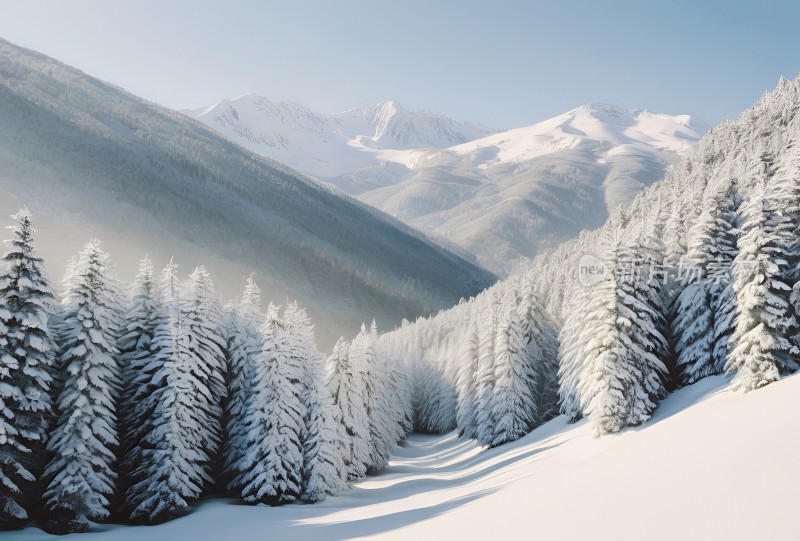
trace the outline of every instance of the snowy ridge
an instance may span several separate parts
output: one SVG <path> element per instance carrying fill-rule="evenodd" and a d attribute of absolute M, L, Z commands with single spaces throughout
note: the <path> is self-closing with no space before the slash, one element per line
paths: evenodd
<path fill-rule="evenodd" d="M 528 127 L 511 130 L 451 148 L 457 153 L 466 154 L 481 151 L 485 159 L 477 158 L 479 165 L 485 166 L 501 162 L 522 162 L 548 153 L 577 148 L 592 143 L 606 143 L 612 147 L 607 151 L 612 155 L 641 152 L 653 154 L 662 151 L 681 154 L 687 151 L 708 130 L 708 126 L 688 115 L 671 115 L 652 113 L 646 110 L 630 110 L 604 103 L 589 103 L 560 115 Z"/>
<path fill-rule="evenodd" d="M 317 113 L 302 105 L 289 102 L 275 102 L 252 93 L 238 98 L 222 101 L 206 107 L 183 111 L 253 151 L 276 159 L 317 177 L 334 177 L 371 164 L 379 163 L 383 156 L 380 150 L 403 150 L 421 148 L 440 148 L 456 145 L 491 133 L 495 130 L 474 124 L 457 122 L 444 116 L 424 111 L 412 111 L 403 107 L 397 101 L 385 101 L 369 107 L 328 115 Z"/>

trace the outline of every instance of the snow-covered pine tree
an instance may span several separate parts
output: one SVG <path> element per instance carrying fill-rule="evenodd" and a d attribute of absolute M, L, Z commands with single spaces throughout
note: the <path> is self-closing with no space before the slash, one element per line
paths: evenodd
<path fill-rule="evenodd" d="M 575 422 L 583 416 L 580 400 L 580 379 L 585 359 L 583 348 L 588 344 L 583 335 L 587 331 L 588 313 L 586 309 L 589 300 L 588 295 L 593 292 L 589 287 L 577 284 L 567 305 L 566 317 L 559 334 L 559 357 L 560 361 L 558 370 L 559 384 L 560 412 L 567 417 L 569 422 Z"/>
<path fill-rule="evenodd" d="M 352 357 L 350 353 L 350 345 L 340 338 L 327 362 L 327 387 L 332 397 L 333 403 L 339 411 L 347 437 L 346 442 L 346 451 L 343 455 L 348 481 L 355 481 L 366 475 L 366 464 L 369 453 L 369 420 L 367 414 L 364 383 L 362 378 L 363 372 L 356 363 L 358 359 Z"/>
<path fill-rule="evenodd" d="M 247 423 L 245 405 L 250 394 L 256 368 L 255 364 L 260 357 L 263 344 L 263 337 L 261 333 L 265 320 L 259 309 L 260 301 L 260 289 L 251 274 L 247 281 L 241 300 L 227 309 L 227 379 L 228 399 L 226 403 L 226 435 L 223 455 L 225 460 L 224 483 L 233 494 L 240 494 L 242 486 L 240 462 L 246 451 Z"/>
<path fill-rule="evenodd" d="M 301 388 L 299 384 L 302 374 L 297 365 L 288 359 L 293 347 L 291 338 L 277 319 L 277 310 L 271 308 L 267 314 L 267 321 L 263 330 L 264 340 L 261 359 L 256 364 L 257 370 L 246 409 L 249 429 L 247 433 L 247 452 L 242 460 L 240 468 L 244 474 L 243 499 L 249 503 L 263 503 L 274 505 L 289 503 L 299 498 L 302 492 L 303 442 L 305 412 L 301 398 Z"/>
<path fill-rule="evenodd" d="M 796 318 L 800 322 L 800 147 L 794 135 L 785 144 L 784 156 L 776 172 L 773 191 L 776 206 L 786 221 L 786 226 L 781 229 L 781 243 L 787 259 L 787 269 L 784 279 L 787 284 L 793 286 L 789 299 Z M 793 345 L 800 349 L 800 331 L 791 337 Z"/>
<path fill-rule="evenodd" d="M 131 451 L 136 457 L 124 504 L 132 521 L 154 524 L 173 518 L 186 510 L 189 502 L 199 497 L 205 485 L 212 481 L 207 471 L 210 458 L 206 450 L 205 417 L 203 408 L 198 406 L 198 398 L 206 404 L 209 391 L 194 365 L 196 361 L 190 349 L 192 344 L 183 324 L 183 311 L 175 304 L 170 304 L 161 313 L 151 345 L 151 349 L 158 368 L 153 377 L 155 391 L 145 398 L 146 410 L 150 411 L 138 443 Z"/>
<path fill-rule="evenodd" d="M 201 410 L 204 432 L 203 450 L 211 459 L 206 472 L 211 475 L 220 449 L 222 430 L 222 403 L 226 396 L 225 377 L 226 364 L 224 351 L 226 346 L 223 334 L 221 310 L 214 294 L 214 286 L 209 273 L 204 266 L 198 266 L 189 276 L 185 285 L 184 296 L 180 303 L 181 315 L 181 327 L 189 344 L 189 350 L 193 356 L 199 381 L 204 385 L 198 392 L 207 391 L 207 395 L 198 397 L 197 405 Z"/>
<path fill-rule="evenodd" d="M 474 322 L 470 322 L 465 334 L 465 338 L 463 342 L 459 356 L 460 365 L 457 380 L 457 396 L 456 421 L 460 436 L 471 438 L 476 437 L 476 374 L 478 363 L 478 341 L 477 328 Z"/>
<path fill-rule="evenodd" d="M 64 386 L 57 400 L 58 422 L 47 447 L 52 456 L 44 474 L 49 483 L 44 494 L 46 509 L 56 520 L 47 526 L 54 531 L 78 531 L 88 529 L 88 520 L 99 520 L 108 516 L 109 497 L 113 495 L 115 486 L 114 451 L 118 443 L 115 401 L 119 392 L 119 369 L 117 359 L 116 339 L 120 324 L 120 296 L 117 281 L 110 275 L 110 262 L 108 254 L 101 250 L 99 241 L 93 240 L 87 244 L 65 286 L 64 332 L 59 365 L 66 375 Z"/>
<path fill-rule="evenodd" d="M 734 282 L 732 271 L 733 263 L 738 252 L 738 240 L 740 233 L 738 226 L 738 210 L 740 203 L 735 184 L 730 184 L 725 190 L 719 204 L 716 219 L 717 224 L 716 228 L 715 247 L 713 255 L 714 267 L 709 273 L 709 278 L 712 282 L 711 291 L 711 308 L 714 315 L 712 333 L 712 354 L 713 374 L 723 374 L 729 358 L 729 343 L 736 326 L 736 297 L 733 286 Z"/>
<path fill-rule="evenodd" d="M 158 523 L 178 515 L 213 482 L 212 467 L 219 444 L 221 400 L 224 395 L 224 345 L 221 337 L 219 309 L 213 296 L 213 283 L 203 267 L 196 268 L 184 285 L 177 280 L 175 265 L 171 263 L 162 272 L 158 287 L 163 303 L 157 317 L 157 325 L 151 345 L 152 360 L 146 372 L 153 374 L 149 382 L 153 390 L 142 402 L 142 411 L 147 412 L 139 443 L 130 452 L 132 466 L 131 481 L 124 504 L 133 521 L 148 523 Z"/>
<path fill-rule="evenodd" d="M 648 420 L 656 405 L 656 400 L 664 394 L 663 378 L 667 370 L 656 354 L 663 335 L 659 337 L 657 317 L 648 301 L 658 293 L 649 290 L 649 280 L 628 279 L 624 265 L 641 261 L 641 256 L 624 249 L 617 232 L 604 232 L 602 240 L 607 249 L 604 258 L 609 270 L 601 281 L 593 285 L 585 309 L 587 313 L 581 338 L 585 360 L 582 364 L 579 386 L 581 408 L 594 427 L 596 435 L 618 431 L 627 426 L 634 426 Z"/>
<path fill-rule="evenodd" d="M 689 244 L 686 259 L 686 283 L 675 302 L 671 329 L 676 355 L 678 386 L 685 386 L 713 373 L 712 357 L 714 316 L 711 305 L 711 282 L 706 275 L 716 233 L 715 205 L 713 201 L 706 201 L 697 220 L 690 231 Z"/>
<path fill-rule="evenodd" d="M 735 253 L 734 213 L 731 208 L 732 186 L 728 184 L 711 192 L 705 199 L 700 214 L 692 227 L 686 259 L 686 285 L 676 301 L 672 329 L 677 357 L 678 386 L 691 384 L 704 377 L 722 372 L 727 356 L 727 342 L 733 327 L 735 304 L 731 298 L 730 269 Z"/>
<path fill-rule="evenodd" d="M 797 322 L 789 304 L 790 286 L 784 281 L 789 272 L 785 245 L 782 238 L 792 226 L 776 209 L 767 181 L 769 170 L 768 161 L 759 175 L 762 180 L 751 192 L 741 209 L 743 219 L 742 234 L 738 241 L 739 252 L 734 262 L 734 287 L 737 308 L 736 329 L 730 341 L 730 353 L 726 371 L 734 376 L 731 388 L 749 391 L 757 389 L 779 379 L 781 371 L 796 370 L 797 348 L 789 340 L 797 331 Z"/>
<path fill-rule="evenodd" d="M 642 386 L 653 404 L 652 408 L 646 401 L 637 402 L 637 408 L 627 423 L 631 426 L 635 426 L 649 419 L 655 404 L 666 396 L 669 375 L 670 349 L 666 336 L 668 327 L 666 319 L 669 309 L 661 290 L 666 285 L 663 278 L 658 271 L 664 267 L 664 247 L 658 239 L 645 233 L 628 246 L 624 246 L 621 253 L 624 258 L 632 263 L 636 269 L 633 275 L 622 280 L 618 291 L 620 306 L 626 306 L 634 317 L 631 321 L 630 333 L 634 341 L 635 359 L 640 373 Z"/>
<path fill-rule="evenodd" d="M 372 444 L 368 471 L 376 472 L 381 470 L 388 464 L 390 456 L 396 445 L 404 437 L 403 421 L 406 406 L 402 403 L 401 386 L 401 377 L 395 366 L 396 362 L 384 351 L 380 348 L 377 342 L 377 334 L 374 322 L 369 337 L 373 351 L 373 376 L 372 385 L 367 387 L 373 391 L 368 396 L 368 411 L 370 422 L 370 437 Z M 455 405 L 453 386 L 448 386 L 448 391 L 452 397 L 447 415 L 454 421 Z"/>
<path fill-rule="evenodd" d="M 475 426 L 476 424 L 475 437 L 482 442 L 490 441 L 492 437 L 492 423 L 491 400 L 494 383 L 494 361 L 495 349 L 496 315 L 495 299 L 491 298 L 479 309 L 478 328 L 478 361 L 476 373 Z"/>
<path fill-rule="evenodd" d="M 332 419 L 333 413 L 325 410 L 331 403 L 330 394 L 325 386 L 324 375 L 324 359 L 316 348 L 312 325 L 304 309 L 298 308 L 296 301 L 288 304 L 284 314 L 284 326 L 289 335 L 298 344 L 297 355 L 292 355 L 292 360 L 297 362 L 298 369 L 302 370 L 301 397 L 305 412 L 303 438 L 303 489 L 302 498 L 308 501 L 320 501 L 330 494 L 335 494 L 344 489 L 345 485 L 339 475 L 344 470 L 343 459 L 338 453 L 340 446 L 336 440 L 340 433 L 336 429 Z"/>
<path fill-rule="evenodd" d="M 34 246 L 34 230 L 29 212 L 22 208 L 13 218 L 17 225 L 9 227 L 13 232 L 13 239 L 6 241 L 10 248 L 3 257 L 6 268 L 0 282 L 0 529 L 16 527 L 29 517 L 28 511 L 35 502 L 34 494 L 38 493 L 37 486 L 42 471 L 48 424 L 52 410 L 52 389 L 55 348 L 48 326 L 48 315 L 55 302 L 43 269 L 43 262 Z"/>
<path fill-rule="evenodd" d="M 151 347 L 157 324 L 160 307 L 158 284 L 154 273 L 152 261 L 146 257 L 140 261 L 139 269 L 131 288 L 127 310 L 122 322 L 117 344 L 120 352 L 119 361 L 122 378 L 122 391 L 119 409 L 120 448 L 119 456 L 123 457 L 120 464 L 119 495 L 125 494 L 131 480 L 131 474 L 136 465 L 137 460 L 130 451 L 137 448 L 139 440 L 150 412 L 144 409 L 145 404 L 149 404 L 148 398 L 154 390 L 153 377 L 158 364 L 153 362 Z"/>
<path fill-rule="evenodd" d="M 372 409 L 376 392 L 375 357 L 374 345 L 370 334 L 363 323 L 360 332 L 352 341 L 349 353 L 349 358 L 354 368 L 358 370 L 361 383 L 361 394 L 363 398 L 365 407 L 367 431 L 366 446 L 363 468 L 365 472 L 369 471 L 376 453 L 375 448 L 376 444 L 373 440 L 374 432 L 376 426 Z"/>
<path fill-rule="evenodd" d="M 492 438 L 480 442 L 493 447 L 516 440 L 528 433 L 533 427 L 539 416 L 536 392 L 538 376 L 532 351 L 537 346 L 527 344 L 523 332 L 524 323 L 515 306 L 499 319 L 495 341 L 494 383 L 491 398 Z"/>
<path fill-rule="evenodd" d="M 522 290 L 517 309 L 520 319 L 522 340 L 535 371 L 537 382 L 535 392 L 537 399 L 537 416 L 536 425 L 547 421 L 558 414 L 558 394 L 559 388 L 558 371 L 559 365 L 558 350 L 559 346 L 555 322 L 551 318 L 537 296 L 531 280 L 526 280 Z"/>

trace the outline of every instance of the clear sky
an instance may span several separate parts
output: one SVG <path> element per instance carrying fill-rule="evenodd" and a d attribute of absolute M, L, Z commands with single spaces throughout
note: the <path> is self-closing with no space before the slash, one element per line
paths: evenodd
<path fill-rule="evenodd" d="M 736 115 L 777 83 L 779 76 L 796 77 L 800 71 L 800 1 L 633 0 L 629 1 L 541 1 L 331 0 L 309 1 L 111 0 L 0 0 L 0 37 L 40 51 L 144 97 L 174 108 L 197 107 L 253 91 L 272 99 L 297 101 L 321 112 L 332 113 L 392 98 L 409 107 L 441 112 L 460 120 L 473 120 L 497 127 L 513 127 L 533 123 L 590 101 L 603 101 L 630 108 L 646 108 L 657 112 L 693 114 L 711 124 Z"/>

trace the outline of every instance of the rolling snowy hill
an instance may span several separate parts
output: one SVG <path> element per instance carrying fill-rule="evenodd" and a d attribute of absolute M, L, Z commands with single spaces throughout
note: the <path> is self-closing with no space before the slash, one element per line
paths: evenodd
<path fill-rule="evenodd" d="M 261 154 L 275 158 L 322 179 L 413 226 L 459 246 L 476 255 L 480 264 L 500 274 L 508 273 L 524 260 L 577 235 L 582 229 L 599 227 L 617 206 L 628 204 L 639 190 L 653 182 L 707 131 L 707 125 L 687 115 L 670 116 L 594 102 L 531 126 L 495 133 L 485 127 L 458 123 L 440 115 L 406 110 L 394 102 L 385 102 L 372 107 L 324 116 L 298 104 L 276 103 L 257 96 L 249 95 L 187 112 L 234 141 Z"/>
<path fill-rule="evenodd" d="M 800 470 L 793 455 L 800 444 L 800 425 L 796 421 L 800 379 L 797 375 L 746 395 L 729 391 L 725 377 L 708 378 L 669 396 L 649 423 L 617 435 L 593 438 L 586 420 L 569 426 L 560 416 L 516 442 L 483 452 L 473 441 L 459 440 L 454 433 L 438 436 L 413 435 L 395 454 L 387 471 L 367 479 L 341 495 L 315 505 L 293 505 L 275 508 L 237 505 L 229 499 L 203 503 L 190 515 L 163 525 L 146 528 L 145 535 L 152 541 L 189 538 L 195 541 L 268 537 L 281 540 L 406 539 L 477 539 L 481 538 L 620 541 L 693 539 L 742 541 L 756 539 L 788 540 L 797 538 L 793 512 Z M 95 541 L 140 540 L 144 527 L 102 525 L 88 535 Z M 0 540 L 33 541 L 53 538 L 31 526 L 22 532 L 0 533 Z"/>
<path fill-rule="evenodd" d="M 197 264 L 207 264 L 221 292 L 228 298 L 238 293 L 248 274 L 254 270 L 267 298 L 280 303 L 294 297 L 309 308 L 325 348 L 341 334 L 352 335 L 361 321 L 374 318 L 384 327 L 455 302 L 488 286 L 494 277 L 394 219 L 281 164 L 246 151 L 195 120 L 143 100 L 42 55 L 0 40 L 0 187 L 5 195 L 0 202 L 0 215 L 9 215 L 25 204 L 32 210 L 49 271 L 58 279 L 66 262 L 90 237 L 99 237 L 118 263 L 123 279 L 133 276 L 137 260 L 146 254 L 163 266 L 172 255 L 187 274 Z M 390 136 L 402 138 L 402 131 Z"/>

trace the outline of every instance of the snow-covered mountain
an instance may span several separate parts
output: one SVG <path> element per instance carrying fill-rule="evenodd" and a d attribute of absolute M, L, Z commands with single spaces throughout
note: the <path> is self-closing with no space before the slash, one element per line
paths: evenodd
<path fill-rule="evenodd" d="M 188 117 L 143 100 L 45 56 L 0 40 L 0 200 L 0 215 L 8 216 L 24 204 L 32 210 L 50 273 L 59 278 L 66 262 L 90 238 L 99 237 L 116 261 L 123 279 L 133 275 L 138 259 L 147 254 L 158 264 L 165 264 L 172 255 L 187 274 L 197 264 L 206 264 L 226 299 L 238 294 L 247 275 L 254 270 L 266 297 L 282 304 L 288 296 L 308 306 L 324 348 L 342 334 L 352 335 L 362 321 L 376 317 L 382 328 L 456 302 L 463 296 L 478 292 L 495 280 L 493 276 L 398 221 L 277 162 L 249 152 Z M 401 130 L 390 136 L 401 138 Z"/>
<path fill-rule="evenodd" d="M 522 261 L 575 236 L 581 229 L 599 227 L 615 207 L 629 203 L 638 191 L 655 180 L 708 130 L 705 124 L 687 115 L 665 115 L 593 102 L 534 125 L 496 133 L 486 127 L 459 123 L 440 115 L 406 110 L 393 101 L 334 115 L 320 115 L 298 104 L 272 102 L 262 97 L 249 95 L 187 112 L 239 144 L 321 178 L 417 228 L 459 246 L 476 255 L 482 265 L 500 274 L 508 273 Z"/>
<path fill-rule="evenodd" d="M 688 115 L 673 116 L 592 103 L 531 126 L 510 130 L 443 150 L 417 150 L 394 154 L 397 166 L 405 168 L 405 175 L 394 173 L 403 180 L 360 194 L 361 199 L 425 231 L 433 231 L 475 254 L 481 264 L 499 273 L 509 272 L 522 261 L 577 235 L 581 230 L 600 226 L 616 207 L 628 204 L 639 191 L 664 175 L 666 169 L 703 136 L 709 127 Z"/>
<path fill-rule="evenodd" d="M 260 154 L 274 158 L 308 174 L 322 178 L 336 177 L 362 167 L 381 163 L 383 151 L 423 148 L 443 148 L 463 143 L 493 133 L 491 129 L 475 124 L 457 122 L 445 116 L 423 111 L 413 111 L 405 108 L 395 101 L 385 101 L 366 108 L 349 110 L 338 114 L 319 114 L 302 105 L 288 102 L 274 102 L 260 96 L 250 94 L 221 102 L 202 108 L 182 111 L 202 121 L 234 141 Z"/>

